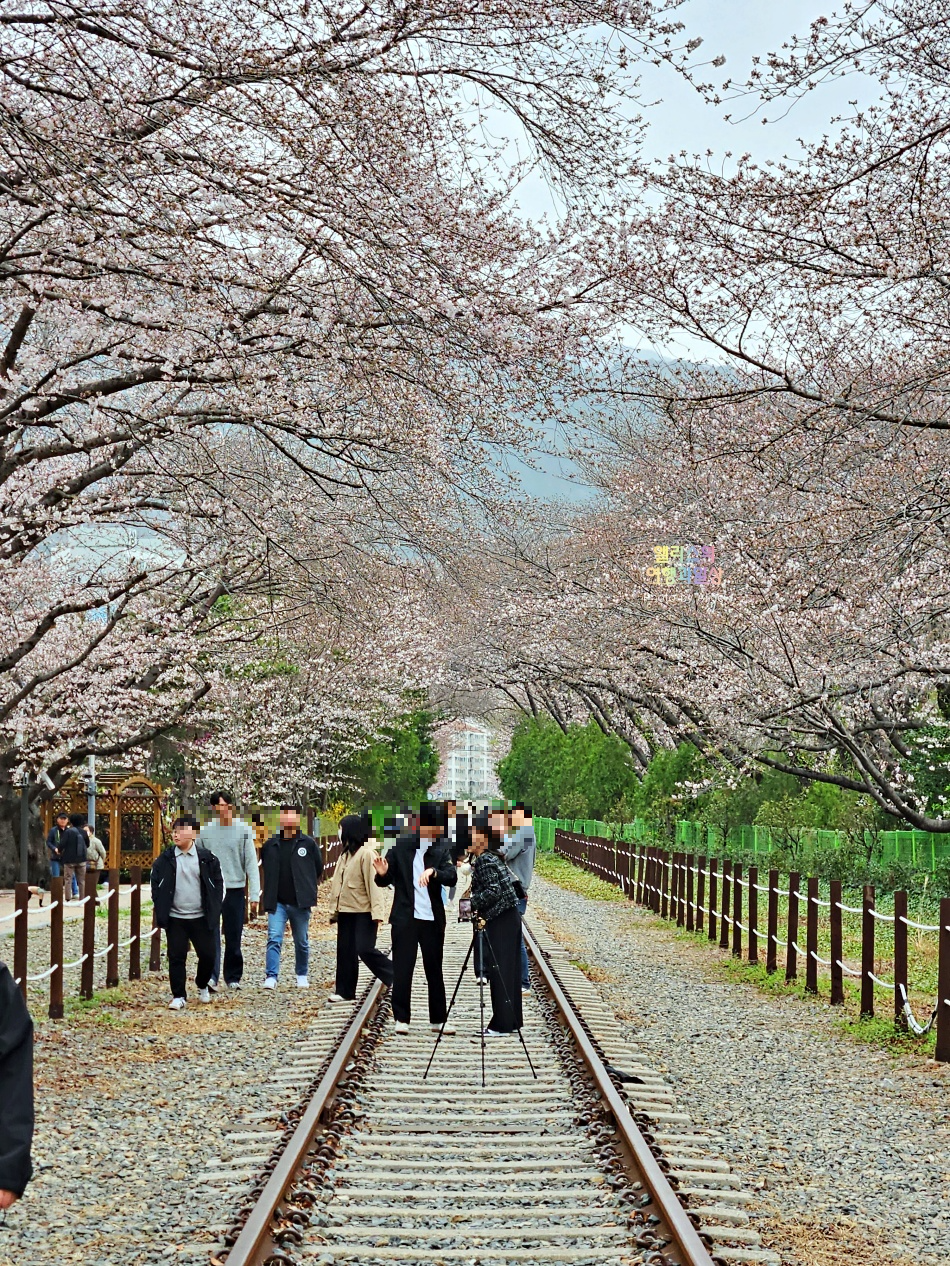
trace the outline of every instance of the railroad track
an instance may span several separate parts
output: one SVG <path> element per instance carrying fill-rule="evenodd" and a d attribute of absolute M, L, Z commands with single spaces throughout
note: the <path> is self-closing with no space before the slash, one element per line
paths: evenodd
<path fill-rule="evenodd" d="M 780 1257 L 764 1248 L 743 1207 L 750 1199 L 709 1138 L 696 1130 L 660 1074 L 649 1067 L 590 981 L 568 961 L 567 954 L 535 920 L 529 938 L 535 993 L 525 1001 L 525 1037 L 537 1075 L 534 1079 L 516 1037 L 492 1040 L 488 1048 L 488 1086 L 481 1087 L 478 988 L 469 969 L 453 1013 L 458 1033 L 444 1038 L 427 1081 L 421 1079 L 435 1037 L 418 1019 L 409 1035 L 396 1036 L 380 985 L 373 981 L 354 1007 L 327 1004 L 281 1073 L 285 1090 L 308 1083 L 306 1092 L 279 1124 L 262 1118 L 235 1128 L 233 1159 L 221 1162 L 219 1179 L 258 1178 L 234 1224 L 212 1256 L 213 1266 L 323 1266 L 338 1262 L 379 1263 L 577 1263 L 581 1266 L 710 1266 L 729 1263 L 780 1264 Z M 450 925 L 446 945 L 446 983 L 455 982 L 471 934 L 468 926 Z M 418 971 L 413 1014 L 425 1018 L 424 979 Z M 620 1081 L 617 1070 L 636 1080 Z"/>

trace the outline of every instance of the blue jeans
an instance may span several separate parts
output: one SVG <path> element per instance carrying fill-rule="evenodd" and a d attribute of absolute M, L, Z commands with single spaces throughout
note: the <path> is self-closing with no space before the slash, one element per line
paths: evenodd
<path fill-rule="evenodd" d="M 522 988 L 530 988 L 531 983 L 530 979 L 528 957 L 523 934 L 522 933 L 521 948 L 521 978 Z M 525 914 L 527 905 L 527 898 L 518 899 L 517 906 L 522 918 Z"/>
<path fill-rule="evenodd" d="M 60 877 L 62 873 L 61 868 L 61 863 L 59 860 L 50 858 L 49 864 L 50 866 L 50 877 Z"/>
<path fill-rule="evenodd" d="M 265 961 L 265 977 L 276 979 L 279 975 L 280 959 L 286 924 L 289 919 L 295 948 L 295 975 L 306 976 L 308 972 L 309 948 L 308 930 L 311 910 L 277 902 L 276 911 L 268 914 L 268 934 Z"/>

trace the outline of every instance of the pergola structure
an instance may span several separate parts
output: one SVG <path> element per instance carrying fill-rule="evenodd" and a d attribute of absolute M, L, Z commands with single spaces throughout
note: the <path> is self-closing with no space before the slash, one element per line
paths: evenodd
<path fill-rule="evenodd" d="M 107 852 L 109 868 L 127 869 L 133 865 L 148 869 L 165 844 L 162 816 L 163 789 L 141 773 L 124 771 L 96 774 L 96 834 L 102 841 Z M 85 777 L 80 775 L 70 779 L 52 798 L 43 803 L 44 829 L 49 830 L 59 812 L 87 812 L 87 794 Z"/>

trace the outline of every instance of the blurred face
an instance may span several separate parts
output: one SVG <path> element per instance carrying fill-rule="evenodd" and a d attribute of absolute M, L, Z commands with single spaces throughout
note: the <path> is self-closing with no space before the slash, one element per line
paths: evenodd
<path fill-rule="evenodd" d="M 61 829 L 65 829 L 68 824 L 68 819 L 67 815 L 59 815 L 56 819 L 57 826 Z"/>
<path fill-rule="evenodd" d="M 212 811 L 218 818 L 223 825 L 229 825 L 233 815 L 233 806 L 222 799 L 211 805 Z"/>
<path fill-rule="evenodd" d="M 434 840 L 439 838 L 443 833 L 443 827 L 439 824 L 434 825 L 421 825 L 419 829 L 421 837 L 428 840 Z"/>
<path fill-rule="evenodd" d="M 525 815 L 523 809 L 516 808 L 511 811 L 510 816 L 512 830 L 516 830 L 523 826 L 525 821 Z"/>
<path fill-rule="evenodd" d="M 490 817 L 491 826 L 493 831 L 500 837 L 507 833 L 508 825 L 508 815 L 503 811 L 493 811 Z"/>
<path fill-rule="evenodd" d="M 279 815 L 279 820 L 281 829 L 289 833 L 294 832 L 299 829 L 301 818 L 300 811 L 290 808 L 281 808 Z"/>
<path fill-rule="evenodd" d="M 181 824 L 174 827 L 172 833 L 173 839 L 177 847 L 182 851 L 187 852 L 192 846 L 198 834 L 192 826 L 185 824 Z"/>
<path fill-rule="evenodd" d="M 478 856 L 482 854 L 489 845 L 490 841 L 489 837 L 476 828 L 472 832 L 472 839 L 468 852 L 474 856 Z"/>

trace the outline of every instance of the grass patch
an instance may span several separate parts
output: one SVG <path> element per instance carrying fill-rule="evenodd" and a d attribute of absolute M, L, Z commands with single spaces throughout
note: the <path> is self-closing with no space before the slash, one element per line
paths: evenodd
<path fill-rule="evenodd" d="M 571 964 L 584 974 L 587 978 L 596 983 L 602 983 L 609 982 L 612 978 L 605 970 L 595 965 L 590 964 L 584 960 L 580 959 L 570 959 Z"/>
<path fill-rule="evenodd" d="M 936 1035 L 933 1030 L 925 1037 L 917 1037 L 908 1030 L 897 1029 L 891 1017 L 869 1016 L 855 1018 L 842 1017 L 836 1026 L 842 1034 L 857 1041 L 879 1047 L 893 1055 L 906 1056 L 935 1055 Z"/>
<path fill-rule="evenodd" d="M 593 900 L 622 903 L 627 900 L 619 888 L 575 866 L 565 859 L 552 853 L 539 852 L 536 857 L 535 871 L 543 878 L 573 893 Z"/>

